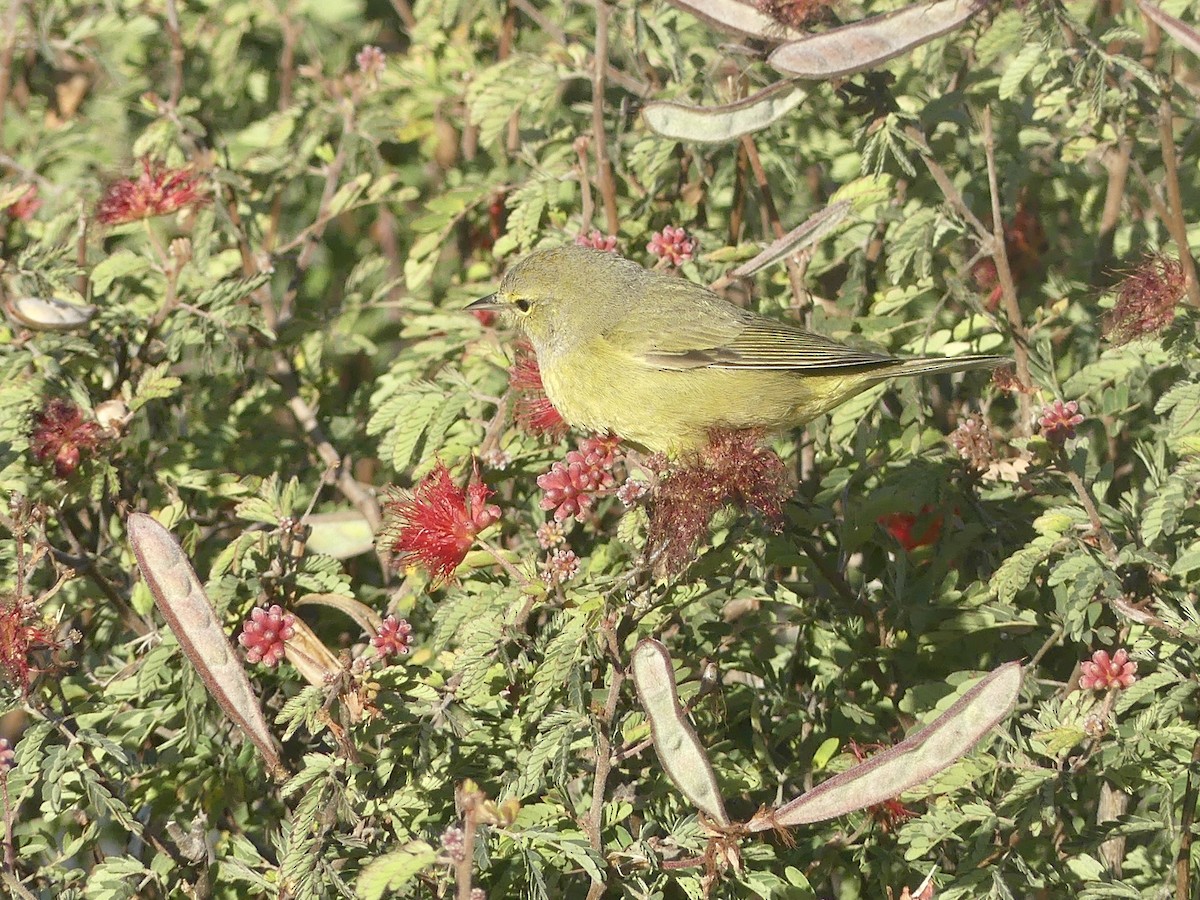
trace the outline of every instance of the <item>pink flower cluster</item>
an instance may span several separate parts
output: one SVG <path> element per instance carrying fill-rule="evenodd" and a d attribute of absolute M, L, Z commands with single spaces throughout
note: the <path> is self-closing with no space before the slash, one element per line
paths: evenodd
<path fill-rule="evenodd" d="M 1079 685 L 1082 690 L 1090 690 L 1103 691 L 1112 688 L 1129 688 L 1136 680 L 1137 663 L 1129 659 L 1127 651 L 1123 648 L 1110 655 L 1106 650 L 1098 650 L 1092 656 L 1090 661 L 1081 662 L 1082 675 L 1079 680 Z"/>
<path fill-rule="evenodd" d="M 678 266 L 684 262 L 693 259 L 696 246 L 696 241 L 688 236 L 687 232 L 681 227 L 668 226 L 653 234 L 650 241 L 647 245 L 647 251 L 660 259 L 667 259 L 671 265 Z"/>
<path fill-rule="evenodd" d="M 63 479 L 74 473 L 84 455 L 89 454 L 103 442 L 103 433 L 99 424 L 85 419 L 82 410 L 72 402 L 62 399 L 53 399 L 46 403 L 33 417 L 30 447 L 35 458 L 40 462 L 52 461 L 56 475 Z"/>
<path fill-rule="evenodd" d="M 574 243 L 579 246 L 586 247 L 600 251 L 616 253 L 617 237 L 614 235 L 603 236 L 597 229 L 592 229 L 586 235 L 582 233 L 576 236 Z"/>
<path fill-rule="evenodd" d="M 5 776 L 16 766 L 15 752 L 8 739 L 0 738 L 0 778 Z"/>
<path fill-rule="evenodd" d="M 1116 342 L 1126 342 L 1135 338 L 1158 333 L 1174 321 L 1177 305 L 1185 295 L 1186 283 L 1183 268 L 1178 260 L 1163 256 L 1153 256 L 1148 259 L 1123 281 L 1118 290 L 1116 302 L 1105 321 L 1105 332 Z"/>
<path fill-rule="evenodd" d="M 412 626 L 406 619 L 398 619 L 394 616 L 388 616 L 381 624 L 376 635 L 371 640 L 371 644 L 376 650 L 380 657 L 385 658 L 395 655 L 407 655 L 412 641 Z"/>
<path fill-rule="evenodd" d="M 260 607 L 252 610 L 250 618 L 244 623 L 242 632 L 238 639 L 241 646 L 247 650 L 247 661 L 253 664 L 260 662 L 269 667 L 276 667 L 285 655 L 284 644 L 294 636 L 295 617 L 286 613 L 280 605 L 276 604 L 266 609 Z"/>
<path fill-rule="evenodd" d="M 580 565 L 578 557 L 572 549 L 556 549 L 546 559 L 539 563 L 543 579 L 547 585 L 552 586 L 566 583 L 577 575 Z"/>
<path fill-rule="evenodd" d="M 560 522 L 572 517 L 583 520 L 597 498 L 611 492 L 616 484 L 611 470 L 616 460 L 616 449 L 620 440 L 612 435 L 604 437 L 589 437 L 580 442 L 577 449 L 568 452 L 565 460 L 554 463 L 550 471 L 538 477 L 537 482 L 545 493 L 540 503 L 542 510 L 554 510 L 554 519 Z"/>
<path fill-rule="evenodd" d="M 1060 447 L 1069 439 L 1074 438 L 1076 434 L 1075 428 L 1084 421 L 1084 416 L 1079 413 L 1079 404 L 1075 401 L 1067 401 L 1057 400 L 1043 408 L 1039 420 L 1039 424 L 1042 436 L 1051 444 Z"/>

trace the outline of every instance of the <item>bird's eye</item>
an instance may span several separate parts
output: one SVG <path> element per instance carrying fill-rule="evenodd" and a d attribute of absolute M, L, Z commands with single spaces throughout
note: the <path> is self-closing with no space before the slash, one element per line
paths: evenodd
<path fill-rule="evenodd" d="M 526 299 L 522 298 L 514 301 L 514 304 L 521 313 L 528 313 L 531 307 L 531 302 Z"/>

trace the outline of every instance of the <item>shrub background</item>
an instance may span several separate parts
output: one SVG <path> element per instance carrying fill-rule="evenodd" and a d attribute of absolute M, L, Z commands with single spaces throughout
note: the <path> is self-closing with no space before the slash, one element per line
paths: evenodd
<path fill-rule="evenodd" d="M 1194 279 L 1166 331 L 1121 344 L 1104 326 L 1126 276 L 1154 254 L 1178 259 L 1196 239 L 1195 57 L 1150 26 L 1132 3 L 993 4 L 963 29 L 865 75 L 812 86 L 799 110 L 746 140 L 708 146 L 656 137 L 637 114 L 649 98 L 724 103 L 777 78 L 757 57 L 686 12 L 661 3 L 600 6 L 546 2 L 8 2 L 0 35 L 0 217 L 5 294 L 87 298 L 96 316 L 73 332 L 33 332 L 10 322 L 0 354 L 0 482 L 12 501 L 3 522 L 5 732 L 16 745 L 15 767 L 4 776 L 4 879 L 15 896 L 453 896 L 464 876 L 442 841 L 468 779 L 501 806 L 472 842 L 471 882 L 497 897 L 697 897 L 703 866 L 664 871 L 660 860 L 703 854 L 703 828 L 642 744 L 648 730 L 622 670 L 637 639 L 655 634 L 671 647 L 686 698 L 711 659 L 722 683 L 693 710 L 734 818 L 793 795 L 854 762 L 850 745 L 892 744 L 978 673 L 1015 658 L 1030 660 L 1020 709 L 978 751 L 903 800 L 913 818 L 871 813 L 742 844 L 744 869 L 716 880 L 716 897 L 877 897 L 914 887 L 936 866 L 939 897 L 1188 897 L 1200 742 L 1195 703 L 1200 425 Z M 739 302 L 898 352 L 1028 352 L 1028 392 L 1003 390 L 978 375 L 874 390 L 776 445 L 799 484 L 781 534 L 748 516 L 720 516 L 700 557 L 681 577 L 658 581 L 641 565 L 646 518 L 608 498 L 566 534 L 581 571 L 549 589 L 539 575 L 540 476 L 574 444 L 531 438 L 510 421 L 511 334 L 459 312 L 523 252 L 597 230 L 643 264 L 654 232 L 682 226 L 699 244 L 680 275 L 710 283 L 836 199 L 851 200 L 852 214 L 790 271 L 779 264 L 729 288 Z M 256 604 L 278 604 L 302 618 L 335 654 L 360 655 L 368 642 L 359 625 L 329 605 L 297 605 L 306 594 L 339 594 L 413 624 L 412 654 L 357 681 L 379 715 L 350 726 L 331 688 L 308 686 L 292 666 L 251 671 L 296 777 L 282 790 L 208 698 L 137 578 L 122 524 L 131 510 L 153 511 L 179 535 L 233 635 Z M 290 523 L 310 509 L 376 511 L 376 488 L 413 485 L 441 459 L 466 483 L 473 454 L 492 450 L 480 469 L 503 513 L 451 584 L 435 589 L 420 570 L 386 571 L 371 552 L 342 561 L 307 548 Z M 142 158 L 198 173 L 205 198 L 170 215 L 106 227 L 95 212 L 108 185 L 140 174 Z M 74 405 L 79 464 L 64 474 L 32 445 L 53 399 Z M 1078 691 L 1079 660 L 1122 646 L 1138 664 L 1138 681 L 1118 692 Z M 992 303 L 988 266 L 1000 248 L 981 239 L 995 211 L 1010 226 L 1017 290 Z M 992 459 L 975 468 L 946 439 L 977 411 L 994 443 Z M 1064 444 L 1037 433 L 1043 405 L 1076 400 L 1085 419 Z M 131 415 L 101 440 L 88 428 L 114 399 Z M 845 22 L 895 7 L 884 2 L 835 6 Z M 367 44 L 387 54 L 382 67 L 355 59 Z M 1165 8 L 1195 22 L 1195 2 Z"/>

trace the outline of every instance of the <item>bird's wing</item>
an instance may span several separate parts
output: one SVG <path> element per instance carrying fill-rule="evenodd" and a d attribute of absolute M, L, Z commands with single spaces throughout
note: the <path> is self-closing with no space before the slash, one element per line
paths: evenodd
<path fill-rule="evenodd" d="M 681 279 L 669 279 L 674 285 L 657 284 L 654 321 L 650 322 L 635 309 L 606 334 L 609 341 L 649 365 L 657 368 L 683 370 L 696 368 L 801 370 L 875 366 L 895 361 L 893 357 L 859 349 L 728 304 L 704 288 Z"/>

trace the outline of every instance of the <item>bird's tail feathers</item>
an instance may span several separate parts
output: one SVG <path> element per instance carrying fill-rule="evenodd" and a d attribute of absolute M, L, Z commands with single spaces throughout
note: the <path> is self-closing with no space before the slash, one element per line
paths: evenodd
<path fill-rule="evenodd" d="M 1007 357 L 991 355 L 973 355 L 954 357 L 927 357 L 902 360 L 899 366 L 886 368 L 879 372 L 879 381 L 897 377 L 939 373 L 952 373 L 980 368 L 991 368 L 1012 362 Z"/>

